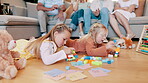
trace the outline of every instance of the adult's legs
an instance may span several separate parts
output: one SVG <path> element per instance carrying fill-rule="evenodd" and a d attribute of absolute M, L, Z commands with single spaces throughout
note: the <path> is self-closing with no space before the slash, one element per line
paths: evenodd
<path fill-rule="evenodd" d="M 109 17 L 110 15 L 110 21 L 109 19 L 110 24 L 116 33 L 120 38 L 124 37 L 124 36 L 119 29 L 118 23 L 114 15 L 110 14 Z"/>
<path fill-rule="evenodd" d="M 72 30 L 76 30 L 78 28 L 76 28 L 78 24 L 78 16 L 77 12 L 76 12 L 72 14 L 71 19 L 72 19 L 70 24 L 70 28 L 72 28 Z"/>
<path fill-rule="evenodd" d="M 121 25 L 126 29 L 128 39 L 129 38 L 133 38 L 135 35 L 130 28 L 128 21 L 121 13 L 117 12 L 115 12 L 115 16 Z"/>
<path fill-rule="evenodd" d="M 71 17 L 72 21 L 71 21 L 70 25 L 73 30 L 76 30 L 76 28 L 79 24 L 80 32 L 84 31 L 83 30 L 82 28 L 83 28 L 84 17 L 83 19 L 84 10 L 82 9 L 79 10 L 74 13 L 73 14 Z"/>
<path fill-rule="evenodd" d="M 47 19 L 47 14 L 43 11 L 39 10 L 41 11 L 38 11 L 38 18 L 41 32 L 42 33 L 46 32 L 46 27 L 47 21 L 46 17 Z"/>
<path fill-rule="evenodd" d="M 80 36 L 84 36 L 83 29 L 84 17 L 84 11 L 85 10 L 82 9 L 78 10 L 78 16 L 79 28 L 80 30 L 79 31 L 80 33 L 79 34 Z"/>
<path fill-rule="evenodd" d="M 100 13 L 101 19 L 101 23 L 107 28 L 108 27 L 109 17 L 109 12 L 108 8 L 105 8 L 105 7 L 101 9 Z"/>
<path fill-rule="evenodd" d="M 87 34 L 89 32 L 91 24 L 91 16 L 92 12 L 91 9 L 84 9 L 84 33 Z"/>

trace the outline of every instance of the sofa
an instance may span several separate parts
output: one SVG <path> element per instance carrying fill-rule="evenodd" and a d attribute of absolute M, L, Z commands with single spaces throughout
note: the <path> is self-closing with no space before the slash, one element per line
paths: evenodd
<path fill-rule="evenodd" d="M 13 23 L 13 22 L 9 24 L 1 24 L 1 18 L 0 21 L 0 29 L 4 29 L 8 30 L 9 33 L 13 35 L 12 36 L 16 39 L 24 38 L 26 39 L 30 39 L 28 38 L 32 36 L 37 37 L 41 36 L 40 35 L 40 31 L 37 17 L 37 13 L 36 6 L 38 4 L 30 3 L 26 2 L 28 3 L 26 3 L 22 0 L 15 0 L 14 2 L 14 3 L 10 2 L 12 7 L 13 12 L 13 16 L 6 16 L 9 18 L 13 17 L 11 18 L 15 19 L 13 18 L 18 18 L 17 21 L 19 23 L 23 23 L 21 24 Z M 141 15 L 137 17 L 133 18 L 132 17 L 129 21 L 130 26 L 132 30 L 136 35 L 135 38 L 140 38 L 141 33 L 144 25 L 148 25 L 148 0 L 144 0 L 145 2 L 144 3 L 144 12 L 142 12 L 142 17 Z M 108 37 L 117 37 L 116 33 L 114 31 L 111 27 L 110 25 L 108 26 L 109 32 Z M 57 22 L 55 21 L 50 21 L 49 20 L 47 28 L 49 32 L 55 24 Z M 72 32 L 72 37 L 79 37 L 79 28 L 76 28 L 78 29 Z M 72 20 L 68 18 L 70 17 L 68 17 L 65 22 L 65 24 L 69 26 L 69 25 L 71 21 Z M 126 34 L 126 32 L 124 28 L 120 25 L 119 24 L 119 29 L 120 27 L 122 33 L 125 34 Z M 65 0 L 66 9 L 67 8 L 70 6 L 70 2 L 66 2 Z M 92 19 L 92 22 L 90 23 L 100 22 L 100 20 L 98 20 Z M 31 24 L 26 24 L 23 22 L 21 21 L 24 21 L 29 23 Z M 10 1 L 8 0 L 3 0 L 6 1 Z M 143 0 L 139 0 L 139 1 L 143 1 Z M 17 1 L 17 3 L 16 4 L 15 1 Z M 27 19 L 25 20 L 22 19 Z M 34 22 L 32 23 L 29 22 Z M 23 4 L 20 4 L 21 3 Z M 1 28 L 2 27 L 4 28 Z"/>
<path fill-rule="evenodd" d="M 148 0 L 139 0 L 139 5 L 140 9 L 139 10 L 138 8 L 137 15 L 139 17 L 131 18 L 129 21 L 129 23 L 132 30 L 136 35 L 134 38 L 140 38 L 142 30 L 144 25 L 148 25 Z M 108 25 L 109 35 L 108 33 L 108 38 L 114 37 L 118 37 L 116 33 L 114 31 L 110 25 Z M 48 26 L 48 30 L 52 30 L 50 29 L 54 26 L 56 22 L 54 21 L 50 21 L 47 23 L 51 26 Z M 73 37 L 79 37 L 79 28 L 76 29 L 78 30 L 73 31 L 72 36 Z M 125 35 L 126 33 L 125 29 L 119 24 L 119 27 L 122 33 Z M 91 24 L 95 23 L 96 22 L 102 23 L 99 21 L 101 20 L 92 19 Z M 65 24 L 69 25 L 71 21 L 71 19 L 66 19 L 66 20 Z M 142 5 L 143 9 L 141 7 Z M 141 12 L 138 11 L 140 10 Z M 141 4 L 142 3 L 144 4 Z M 144 11 L 141 11 L 142 10 Z M 141 16 L 140 14 L 141 13 Z"/>
<path fill-rule="evenodd" d="M 28 39 L 33 36 L 35 37 L 39 37 L 40 35 L 40 30 L 38 22 L 38 19 L 37 18 L 29 17 L 27 13 L 28 12 L 27 10 L 26 3 L 22 0 L 13 0 L 13 2 L 10 0 L 1 0 L 1 3 L 9 3 L 12 11 L 13 13 L 13 15 L 0 15 L 0 30 L 6 30 L 12 35 L 14 39 Z M 38 15 L 36 14 L 35 14 L 36 16 Z"/>

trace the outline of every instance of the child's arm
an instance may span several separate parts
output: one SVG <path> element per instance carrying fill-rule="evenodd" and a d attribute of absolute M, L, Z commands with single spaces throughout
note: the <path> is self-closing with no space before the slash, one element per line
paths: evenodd
<path fill-rule="evenodd" d="M 87 42 L 86 47 L 86 51 L 89 56 L 107 56 L 106 46 L 104 46 L 104 45 L 98 48 L 95 46 L 94 45 L 92 42 Z"/>
<path fill-rule="evenodd" d="M 74 47 L 76 40 L 75 38 L 75 40 L 69 39 L 68 41 L 67 39 L 66 46 L 70 47 Z"/>
<path fill-rule="evenodd" d="M 40 50 L 41 58 L 43 62 L 45 65 L 49 65 L 54 63 L 60 60 L 65 59 L 66 59 L 66 53 L 62 50 L 56 53 L 55 52 L 56 48 L 57 49 L 54 43 L 52 43 L 49 41 L 45 42 L 43 42 L 40 48 Z"/>

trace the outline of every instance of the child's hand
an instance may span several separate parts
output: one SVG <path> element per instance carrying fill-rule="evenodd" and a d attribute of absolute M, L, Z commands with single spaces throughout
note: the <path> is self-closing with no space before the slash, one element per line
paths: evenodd
<path fill-rule="evenodd" d="M 72 54 L 72 50 L 76 50 L 73 48 L 65 48 L 63 49 L 66 54 Z"/>
<path fill-rule="evenodd" d="M 112 41 L 108 42 L 106 45 L 106 49 L 109 49 L 113 47 L 114 46 L 114 42 Z"/>
<path fill-rule="evenodd" d="M 107 53 L 113 55 L 115 54 L 115 50 L 110 48 L 111 49 L 107 49 Z"/>

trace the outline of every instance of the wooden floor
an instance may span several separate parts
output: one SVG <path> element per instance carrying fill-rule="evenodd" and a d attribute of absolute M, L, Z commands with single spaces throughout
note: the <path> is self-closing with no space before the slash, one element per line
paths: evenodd
<path fill-rule="evenodd" d="M 87 71 L 91 69 L 82 70 L 83 72 L 84 71 L 83 73 L 88 76 L 86 79 L 76 81 L 76 83 L 113 83 L 148 83 L 148 55 L 146 55 L 139 53 L 136 52 L 135 49 L 124 49 L 120 51 L 120 56 L 119 58 L 115 58 L 114 57 L 115 61 L 113 64 L 109 64 L 103 63 L 104 64 L 100 67 L 105 68 L 111 70 L 112 70 L 109 74 L 108 76 L 101 77 L 97 77 L 95 78 L 91 76 Z M 61 70 L 66 71 L 65 68 L 67 66 L 71 66 L 71 68 L 72 69 L 76 70 L 80 70 L 82 69 L 80 69 L 73 67 L 70 64 L 70 62 L 67 62 L 63 60 L 54 64 L 49 66 L 45 66 L 42 62 L 41 60 L 33 59 L 32 60 L 28 60 L 28 61 L 27 65 L 25 69 L 19 71 L 16 77 L 17 78 L 15 78 L 11 80 L 2 79 L 1 78 L 0 83 L 74 83 L 69 80 L 67 80 L 64 78 L 58 81 L 55 81 L 51 79 L 45 77 L 44 72 L 47 71 L 51 70 L 56 68 Z M 93 66 L 93 68 L 96 68 L 98 66 Z M 137 45 L 137 42 L 133 42 L 136 43 Z"/>

